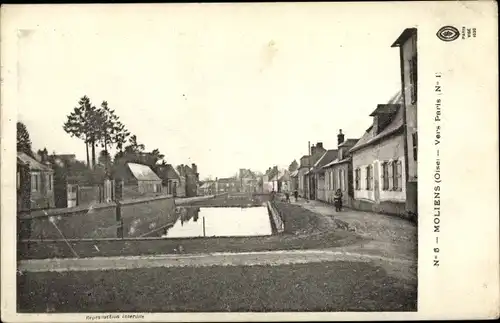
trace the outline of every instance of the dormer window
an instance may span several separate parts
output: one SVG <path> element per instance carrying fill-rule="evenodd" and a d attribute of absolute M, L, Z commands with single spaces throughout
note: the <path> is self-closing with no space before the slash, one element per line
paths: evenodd
<path fill-rule="evenodd" d="M 378 134 L 384 130 L 392 121 L 399 108 L 399 104 L 380 104 L 376 107 L 378 108 L 369 115 L 373 117 L 373 124 L 374 134 Z"/>

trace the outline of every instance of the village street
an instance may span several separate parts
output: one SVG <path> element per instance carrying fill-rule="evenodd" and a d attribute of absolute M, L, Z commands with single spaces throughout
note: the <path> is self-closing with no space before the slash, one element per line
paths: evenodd
<path fill-rule="evenodd" d="M 90 312 L 103 306 L 108 310 L 171 311 L 196 310 L 200 308 L 210 311 L 319 310 L 416 310 L 416 228 L 414 224 L 399 218 L 372 213 L 347 210 L 336 213 L 332 206 L 318 202 L 300 200 L 292 203 L 279 203 L 289 214 L 292 209 L 298 218 L 315 217 L 314 224 L 322 230 L 337 231 L 349 231 L 362 237 L 355 242 L 337 246 L 302 249 L 213 252 L 200 250 L 183 254 L 159 253 L 152 255 L 123 255 L 74 259 L 32 259 L 19 261 L 19 281 L 31 291 L 25 294 L 20 304 L 23 311 L 41 311 L 69 312 L 76 309 L 73 304 L 85 304 L 85 310 Z M 293 235 L 306 241 L 312 237 L 297 230 Z M 348 228 L 337 228 L 336 219 L 348 224 Z M 42 305 L 47 298 L 47 308 Z"/>

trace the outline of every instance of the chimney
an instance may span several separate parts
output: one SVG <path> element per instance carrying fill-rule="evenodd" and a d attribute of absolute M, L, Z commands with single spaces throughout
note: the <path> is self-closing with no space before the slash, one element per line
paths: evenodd
<path fill-rule="evenodd" d="M 316 147 L 317 150 L 321 150 L 319 149 L 323 150 L 324 148 L 323 147 L 323 143 L 321 142 L 317 142 Z"/>
<path fill-rule="evenodd" d="M 197 165 L 194 163 L 192 163 L 192 169 L 195 174 L 197 173 Z"/>
<path fill-rule="evenodd" d="M 339 132 L 338 136 L 337 134 L 338 141 L 338 145 L 342 144 L 344 141 L 344 134 L 342 133 L 342 129 L 340 129 Z"/>
<path fill-rule="evenodd" d="M 313 144 L 311 147 L 310 154 L 311 156 L 315 155 L 316 151 L 316 148 Z"/>
<path fill-rule="evenodd" d="M 310 141 L 308 141 L 308 155 L 311 155 L 311 148 Z"/>

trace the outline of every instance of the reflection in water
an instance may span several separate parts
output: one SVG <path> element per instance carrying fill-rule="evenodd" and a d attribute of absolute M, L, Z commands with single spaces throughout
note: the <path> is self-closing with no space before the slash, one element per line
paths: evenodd
<path fill-rule="evenodd" d="M 242 208 L 238 207 L 220 208 L 210 208 L 186 207 L 179 210 L 180 216 L 174 225 L 164 231 L 163 237 L 167 238 L 184 237 L 221 236 L 242 236 L 271 235 L 272 232 L 267 209 L 266 207 L 260 207 Z"/>

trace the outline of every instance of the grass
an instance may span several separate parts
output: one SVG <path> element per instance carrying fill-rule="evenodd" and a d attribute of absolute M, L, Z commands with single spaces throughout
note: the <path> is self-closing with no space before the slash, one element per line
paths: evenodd
<path fill-rule="evenodd" d="M 109 271 L 27 273 L 18 277 L 18 286 L 19 294 L 18 311 L 24 313 L 45 312 L 49 309 L 57 313 L 86 312 L 227 312 L 306 311 L 416 311 L 416 285 L 411 285 L 391 277 L 381 268 L 366 263 L 340 262 L 331 262 L 276 266 L 159 268 Z"/>
<path fill-rule="evenodd" d="M 72 246 L 80 257 L 90 257 L 140 255 L 169 254 L 175 253 L 181 244 L 184 253 L 244 252 L 257 251 L 325 248 L 339 247 L 357 242 L 360 238 L 350 233 L 341 231 L 327 233 L 306 238 L 295 236 L 278 235 L 274 236 L 254 237 L 203 238 L 139 240 L 132 240 L 122 241 L 118 240 L 102 241 L 89 241 L 71 242 Z M 18 244 L 18 259 L 24 259 L 64 258 L 74 257 L 71 251 L 64 242 L 27 242 Z"/>

